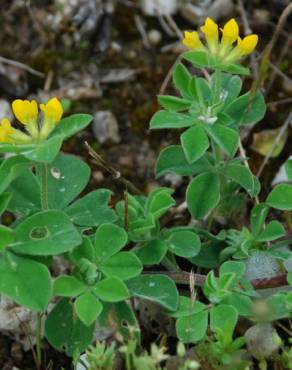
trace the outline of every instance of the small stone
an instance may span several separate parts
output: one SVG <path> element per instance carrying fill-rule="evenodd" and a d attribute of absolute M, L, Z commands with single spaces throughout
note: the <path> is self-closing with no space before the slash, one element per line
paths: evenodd
<path fill-rule="evenodd" d="M 94 114 L 93 128 L 93 132 L 96 139 L 102 144 L 106 142 L 110 142 L 119 143 L 121 139 L 120 139 L 118 123 L 116 118 L 111 111 L 99 111 Z"/>
<path fill-rule="evenodd" d="M 278 350 L 281 344 L 281 340 L 277 332 L 270 323 L 260 323 L 249 328 L 244 335 L 246 340 L 247 346 L 249 351 L 253 357 L 259 360 L 265 359 L 269 357 Z"/>
<path fill-rule="evenodd" d="M 150 45 L 155 46 L 159 44 L 161 40 L 162 37 L 161 32 L 155 29 L 153 29 L 148 32 L 148 40 L 150 44 Z"/>

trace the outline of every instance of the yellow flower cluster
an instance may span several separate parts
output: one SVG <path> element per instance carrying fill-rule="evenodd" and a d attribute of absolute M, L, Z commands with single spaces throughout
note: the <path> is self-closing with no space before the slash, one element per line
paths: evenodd
<path fill-rule="evenodd" d="M 221 40 L 219 43 L 219 27 L 211 18 L 207 18 L 204 25 L 200 29 L 204 33 L 207 43 L 206 47 L 200 40 L 198 32 L 193 31 L 191 32 L 185 31 L 184 34 L 183 44 L 190 49 L 209 51 L 214 57 L 223 62 L 233 62 L 250 53 L 254 50 L 258 42 L 258 36 L 255 34 L 248 35 L 242 39 L 239 36 L 239 28 L 235 19 L 232 19 L 227 22 L 221 30 L 222 34 Z M 234 41 L 237 41 L 237 45 L 233 47 Z"/>
<path fill-rule="evenodd" d="M 63 113 L 63 108 L 59 100 L 55 96 L 45 104 L 40 104 L 39 106 L 43 116 L 40 125 L 38 122 L 39 112 L 37 102 L 34 100 L 31 101 L 18 99 L 12 102 L 12 109 L 14 114 L 18 121 L 24 125 L 28 133 L 27 135 L 23 132 L 12 127 L 8 118 L 3 118 L 0 125 L 0 143 L 7 143 L 24 144 L 40 142 L 46 139 L 52 131 L 57 123 L 61 120 Z"/>

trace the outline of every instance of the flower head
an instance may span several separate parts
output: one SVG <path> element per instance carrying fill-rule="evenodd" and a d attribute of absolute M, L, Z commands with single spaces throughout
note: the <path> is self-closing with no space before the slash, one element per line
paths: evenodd
<path fill-rule="evenodd" d="M 59 100 L 55 97 L 51 99 L 45 104 L 40 104 L 40 109 L 43 111 L 44 115 L 44 121 L 49 121 L 53 123 L 57 123 L 61 120 L 63 113 L 63 108 Z"/>
<path fill-rule="evenodd" d="M 207 50 L 211 56 L 219 63 L 230 62 L 236 61 L 246 55 L 250 54 L 256 47 L 258 40 L 258 36 L 254 34 L 253 35 L 249 35 L 242 39 L 239 36 L 239 27 L 235 19 L 230 19 L 221 30 L 222 34 L 221 42 L 219 44 L 219 27 L 212 19 L 208 17 L 201 29 L 205 36 L 208 48 Z M 184 45 L 191 49 L 200 50 L 206 50 L 206 48 L 200 40 L 197 32 L 185 32 L 183 42 Z M 237 41 L 237 46 L 233 47 L 233 43 Z"/>
<path fill-rule="evenodd" d="M 55 128 L 55 124 L 59 122 L 63 114 L 63 109 L 60 101 L 56 98 L 52 98 L 45 104 L 40 104 L 40 108 L 43 112 L 43 118 L 38 124 L 38 106 L 35 100 L 30 101 L 18 99 L 12 102 L 12 109 L 16 118 L 24 125 L 28 133 L 28 134 L 12 127 L 10 122 L 7 118 L 3 118 L 0 125 L 0 143 L 26 144 L 39 143 L 46 139 Z"/>
<path fill-rule="evenodd" d="M 30 101 L 26 100 L 16 99 L 12 104 L 12 109 L 15 116 L 21 123 L 25 125 L 29 125 L 37 122 L 38 114 L 38 108 L 37 104 L 35 100 Z"/>

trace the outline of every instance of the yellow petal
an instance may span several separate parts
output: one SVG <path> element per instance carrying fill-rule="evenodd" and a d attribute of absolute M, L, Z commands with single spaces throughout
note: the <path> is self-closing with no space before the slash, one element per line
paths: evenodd
<path fill-rule="evenodd" d="M 204 33 L 207 40 L 208 45 L 212 53 L 216 53 L 218 46 L 218 26 L 212 19 L 208 17 L 205 22 L 205 24 L 201 27 L 201 31 Z"/>
<path fill-rule="evenodd" d="M 60 121 L 62 117 L 63 113 L 63 108 L 59 100 L 55 97 L 51 99 L 45 104 L 40 104 L 40 108 L 44 113 L 44 120 L 46 121 L 50 121 L 56 123 Z"/>
<path fill-rule="evenodd" d="M 6 131 L 10 131 L 11 129 L 11 124 L 8 118 L 3 118 L 1 121 L 1 127 Z"/>
<path fill-rule="evenodd" d="M 184 37 L 183 41 L 182 41 L 185 46 L 191 49 L 200 49 L 204 48 L 204 47 L 199 38 L 198 32 L 194 31 L 192 32 L 184 31 Z"/>
<path fill-rule="evenodd" d="M 13 133 L 13 129 L 11 126 L 11 124 L 8 118 L 4 118 L 1 120 L 0 131 L 0 142 L 13 142 L 13 140 L 8 136 Z"/>
<path fill-rule="evenodd" d="M 13 101 L 12 105 L 12 109 L 16 118 L 22 123 L 26 125 L 26 124 L 30 124 L 35 122 L 37 121 L 38 113 L 38 109 L 37 104 L 35 100 L 30 101 L 26 100 L 16 99 L 18 100 Z"/>
<path fill-rule="evenodd" d="M 245 38 L 241 40 L 239 37 L 238 39 L 238 43 L 237 47 L 240 51 L 242 55 L 246 55 L 251 53 L 255 48 L 258 42 L 258 35 L 254 34 L 243 37 Z"/>
<path fill-rule="evenodd" d="M 201 31 L 204 33 L 207 38 L 218 38 L 218 26 L 212 19 L 208 17 L 205 22 L 205 24 L 201 27 Z"/>
<path fill-rule="evenodd" d="M 223 36 L 222 43 L 226 42 L 231 44 L 238 39 L 239 33 L 239 28 L 237 23 L 235 19 L 233 18 L 227 22 L 224 26 L 223 30 L 222 31 Z"/>

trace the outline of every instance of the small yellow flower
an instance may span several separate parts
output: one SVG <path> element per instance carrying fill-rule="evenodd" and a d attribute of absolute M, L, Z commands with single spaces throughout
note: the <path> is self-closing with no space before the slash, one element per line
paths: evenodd
<path fill-rule="evenodd" d="M 40 104 L 40 109 L 43 111 L 44 115 L 44 122 L 48 121 L 51 123 L 57 123 L 61 120 L 63 113 L 63 108 L 59 100 L 55 97 L 51 99 L 45 104 Z"/>
<path fill-rule="evenodd" d="M 247 36 L 242 40 L 241 40 L 239 36 L 238 40 L 238 44 L 237 47 L 240 51 L 242 55 L 246 55 L 252 53 L 255 48 L 258 42 L 258 36 L 254 34 Z"/>
<path fill-rule="evenodd" d="M 255 48 L 258 42 L 258 36 L 254 34 L 246 36 L 243 40 L 239 37 L 238 36 L 237 46 L 227 55 L 226 60 L 227 62 L 233 61 L 239 59 L 244 56 L 250 54 Z"/>
<path fill-rule="evenodd" d="M 30 125 L 37 122 L 38 114 L 38 108 L 37 104 L 35 100 L 30 101 L 17 99 L 18 100 L 13 101 L 12 105 L 12 109 L 15 116 L 22 124 L 26 125 Z"/>
<path fill-rule="evenodd" d="M 187 47 L 191 49 L 205 49 L 202 43 L 199 38 L 198 32 L 194 31 L 190 32 L 186 31 L 184 31 L 184 35 L 183 44 Z"/>
<path fill-rule="evenodd" d="M 13 132 L 13 127 L 12 129 L 11 124 L 8 118 L 5 118 L 1 120 L 0 129 L 0 144 L 1 142 L 12 143 L 13 141 L 13 140 L 10 136 Z"/>
<path fill-rule="evenodd" d="M 219 35 L 218 26 L 212 19 L 208 17 L 205 22 L 205 24 L 201 27 L 201 31 L 204 33 L 207 40 L 208 45 L 211 51 L 211 52 L 215 53 L 218 47 L 218 39 Z"/>
<path fill-rule="evenodd" d="M 231 19 L 225 24 L 223 29 L 222 32 L 222 40 L 221 42 L 222 46 L 226 44 L 229 45 L 230 45 L 236 41 L 238 39 L 239 35 L 239 28 L 237 23 L 235 19 Z"/>
<path fill-rule="evenodd" d="M 221 30 L 222 32 L 222 37 L 219 45 L 219 27 L 209 16 L 205 21 L 204 25 L 200 29 L 205 35 L 207 42 L 208 49 L 207 50 L 212 57 L 214 61 L 220 64 L 233 62 L 252 52 L 256 47 L 258 40 L 258 36 L 254 34 L 247 36 L 242 40 L 239 36 L 239 27 L 235 19 L 233 18 L 227 22 Z M 206 50 L 205 45 L 201 42 L 197 32 L 186 32 L 184 34 L 183 44 L 191 49 L 202 50 Z M 237 46 L 233 47 L 234 41 L 237 41 Z"/>

